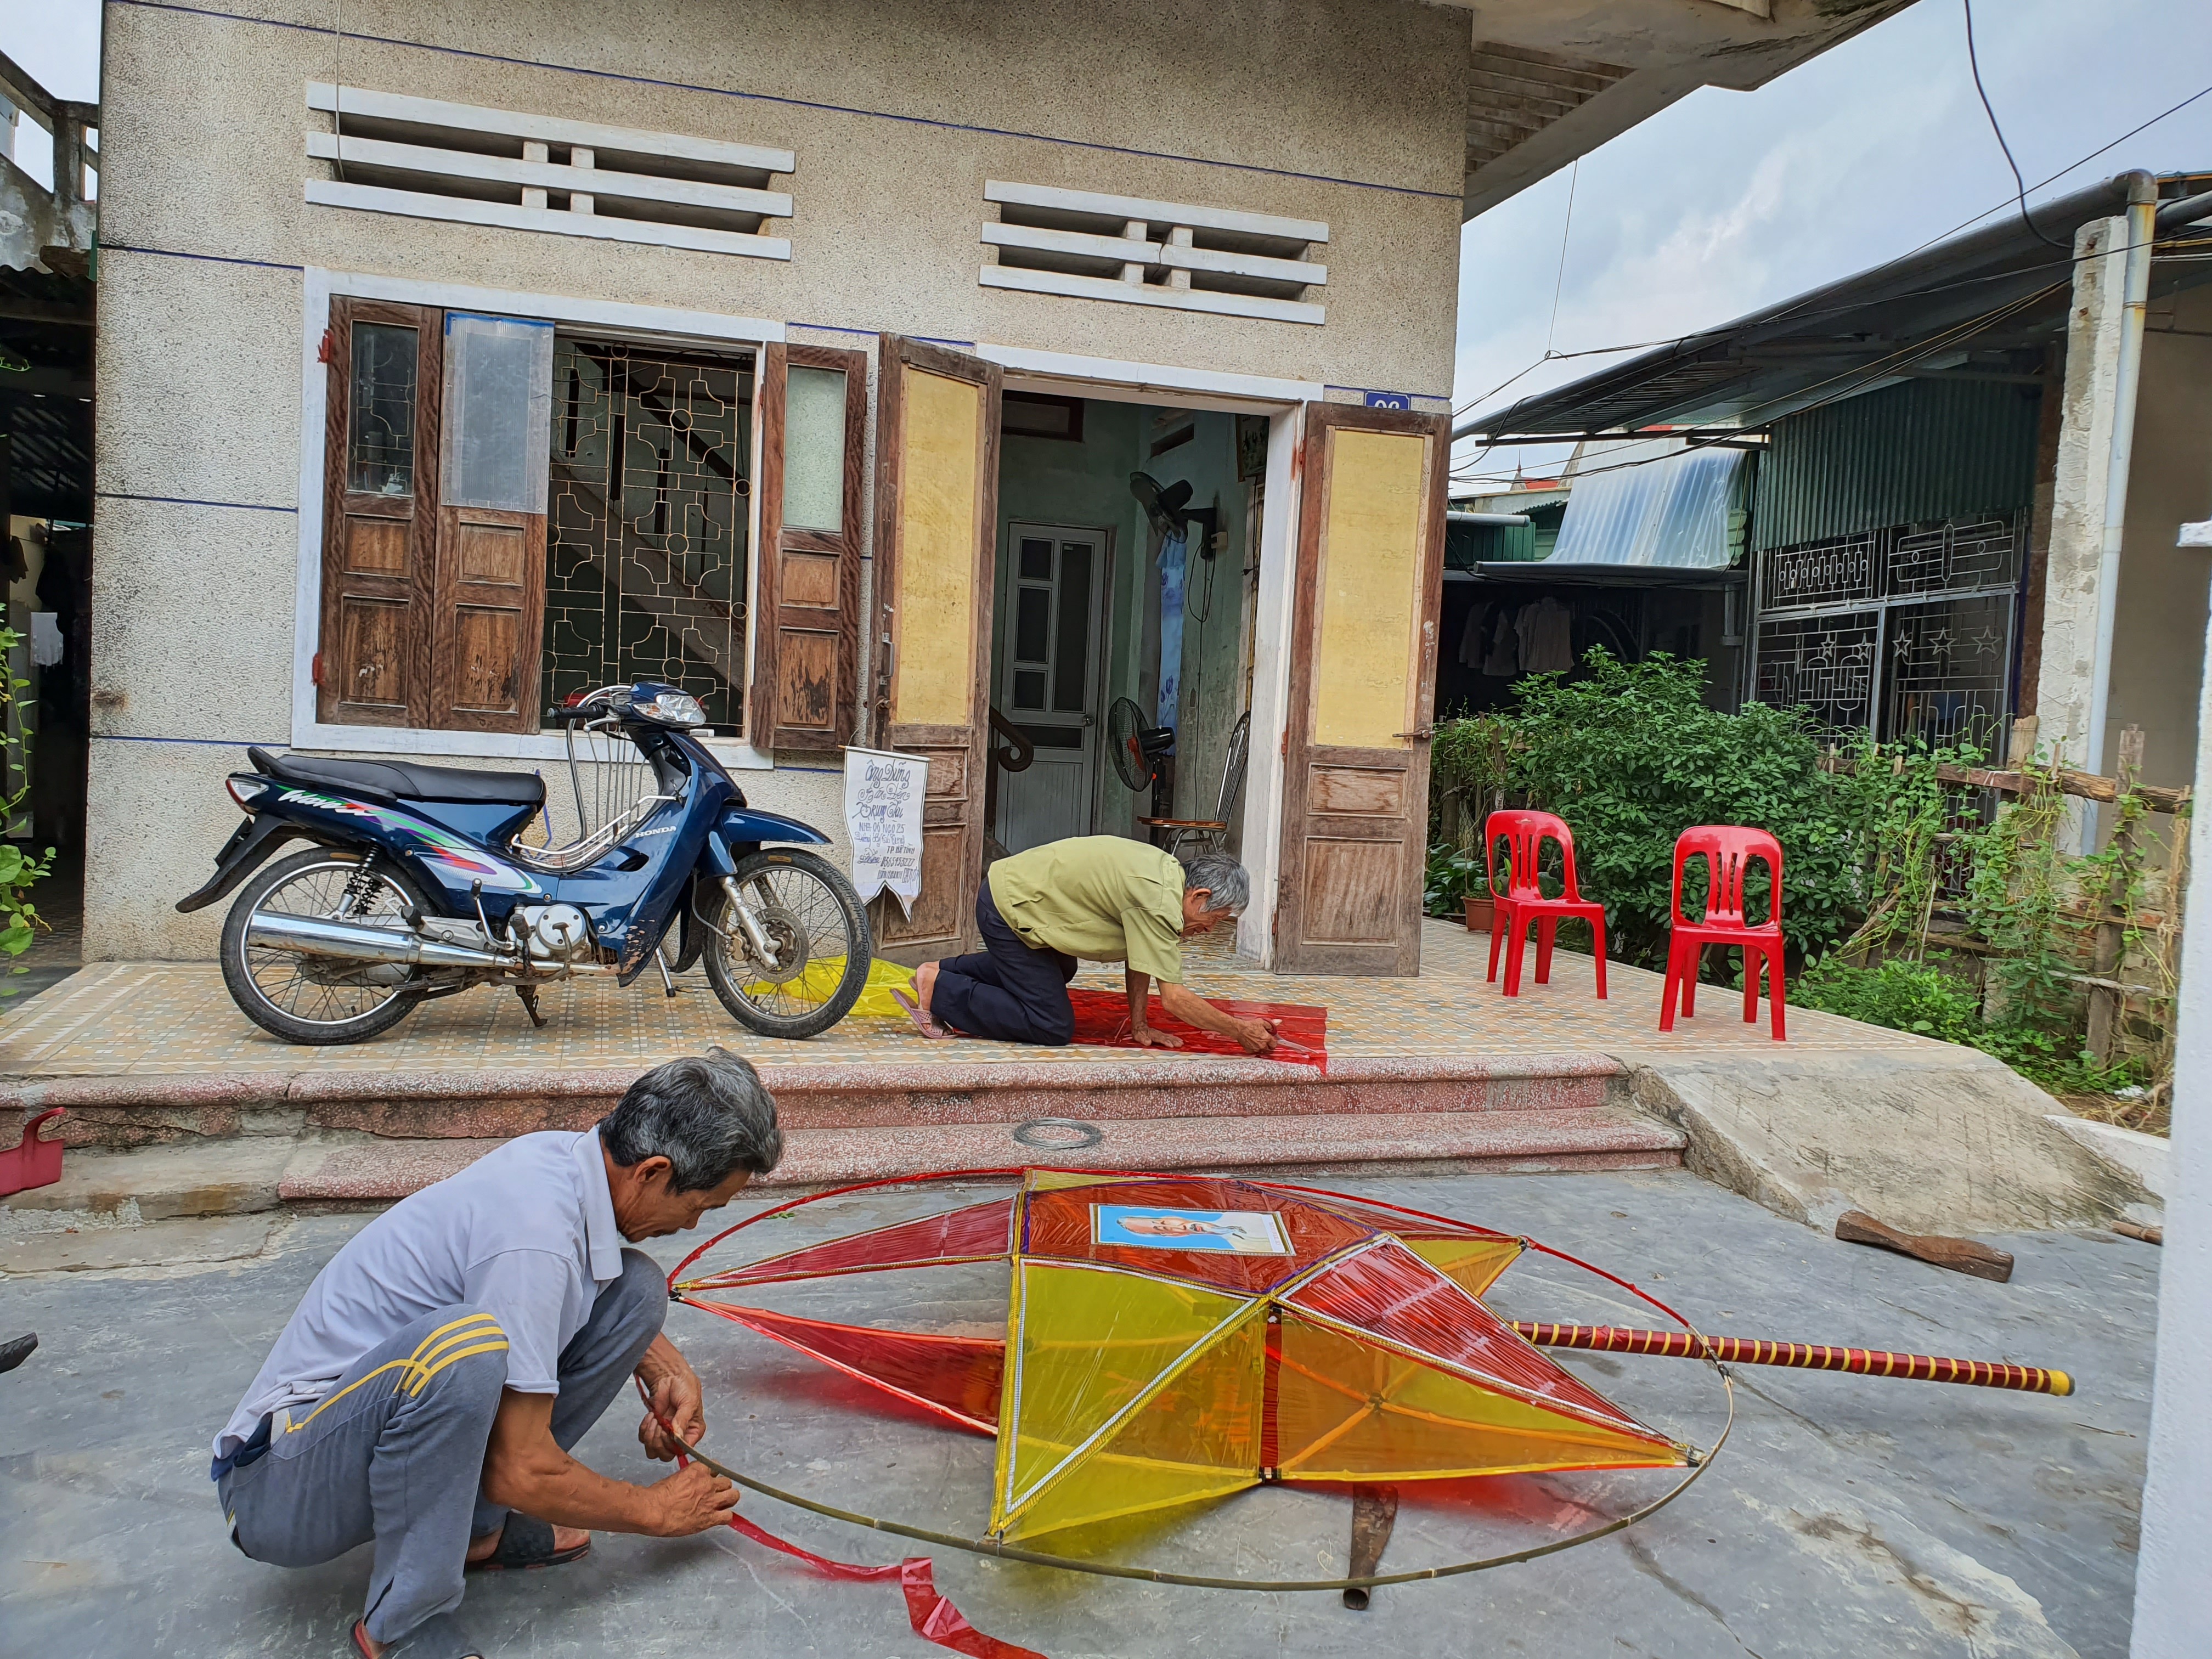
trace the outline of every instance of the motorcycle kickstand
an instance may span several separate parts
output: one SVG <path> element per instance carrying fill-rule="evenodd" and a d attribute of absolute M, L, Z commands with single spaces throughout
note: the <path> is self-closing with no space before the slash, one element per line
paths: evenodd
<path fill-rule="evenodd" d="M 659 971 L 666 998 L 672 1000 L 676 999 L 679 992 L 672 979 L 669 967 L 659 946 L 656 945 L 653 953 L 654 961 Z"/>
<path fill-rule="evenodd" d="M 536 1029 L 544 1029 L 549 1023 L 540 1012 L 538 1001 L 537 988 L 533 984 L 524 983 L 514 986 L 515 992 Z"/>

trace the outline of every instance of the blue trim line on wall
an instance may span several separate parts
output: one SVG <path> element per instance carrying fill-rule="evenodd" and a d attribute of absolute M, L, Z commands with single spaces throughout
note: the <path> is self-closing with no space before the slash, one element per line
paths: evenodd
<path fill-rule="evenodd" d="M 163 257 L 205 262 L 223 263 L 296 272 L 304 271 L 304 265 L 239 257 L 146 247 L 112 242 L 103 242 L 99 245 L 100 252 L 126 252 L 155 257 Z"/>
<path fill-rule="evenodd" d="M 453 57 L 664 88 L 698 93 L 978 135 L 1049 143 L 1081 149 L 1172 161 L 1439 200 L 1463 201 L 1463 191 L 1437 191 L 1279 168 L 905 114 L 887 111 L 575 66 L 382 36 L 337 31 L 320 26 L 230 13 L 211 8 L 178 4 L 173 0 L 111 0 L 113 4 L 209 17 L 318 35 L 342 43 L 346 40 L 414 49 Z"/>
<path fill-rule="evenodd" d="M 246 503 L 100 490 L 94 493 L 101 499 L 125 500 L 167 504 L 191 505 L 199 507 L 296 514 L 297 507 Z"/>

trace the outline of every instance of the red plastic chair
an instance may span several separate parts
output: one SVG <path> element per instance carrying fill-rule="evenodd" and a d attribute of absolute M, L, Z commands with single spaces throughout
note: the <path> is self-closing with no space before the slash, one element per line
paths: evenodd
<path fill-rule="evenodd" d="M 1682 1016 L 1694 1017 L 1694 996 L 1705 950 L 1709 945 L 1741 948 L 1744 957 L 1744 1021 L 1755 1024 L 1762 963 L 1766 971 L 1772 1039 L 1785 1041 L 1784 943 L 1780 923 L 1783 898 L 1783 854 L 1778 842 L 1768 832 L 1754 828 L 1723 825 L 1694 827 L 1683 832 L 1675 845 L 1670 915 L 1672 927 L 1660 1023 L 1662 1032 L 1673 1030 L 1678 997 Z M 1770 872 L 1771 900 L 1767 922 L 1748 925 L 1743 915 L 1744 880 L 1749 861 L 1764 860 Z M 1705 913 L 1702 922 L 1685 922 L 1680 909 L 1684 868 L 1693 856 L 1704 856 L 1710 874 Z"/>
<path fill-rule="evenodd" d="M 1518 995 L 1528 924 L 1536 923 L 1538 941 L 1536 983 L 1547 984 L 1556 931 L 1560 921 L 1578 917 L 1589 921 L 1594 937 L 1596 995 L 1601 1000 L 1607 997 L 1604 906 L 1583 900 L 1578 891 L 1571 831 L 1562 818 L 1532 810 L 1492 812 L 1486 822 L 1486 879 L 1493 894 L 1494 908 L 1488 980 L 1497 980 L 1501 945 L 1504 946 L 1506 966 L 1504 995 Z M 1543 896 L 1537 878 L 1541 843 L 1547 838 L 1559 843 L 1563 855 L 1563 893 L 1555 898 Z M 1501 838 L 1508 843 L 1508 886 L 1503 894 L 1495 892 L 1494 853 Z"/>

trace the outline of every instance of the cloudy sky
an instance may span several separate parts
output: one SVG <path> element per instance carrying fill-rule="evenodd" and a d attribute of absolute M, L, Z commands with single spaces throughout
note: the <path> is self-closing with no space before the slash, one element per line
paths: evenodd
<path fill-rule="evenodd" d="M 2009 199 L 2014 186 L 1968 72 L 1961 0 L 1924 0 L 1752 94 L 1705 88 L 1583 159 L 1571 182 L 1562 171 L 1464 228 L 1455 400 L 1485 408 L 1577 378 L 1619 358 L 1542 362 L 1544 354 L 1656 341 L 1717 324 L 1904 252 Z M 2212 171 L 2212 94 L 2084 164 L 2081 158 L 2212 83 L 2212 6 L 2201 0 L 1975 0 L 1976 39 L 1986 89 L 2035 201 L 2136 166 L 2156 171 Z M 1480 459 L 1481 472 L 1510 471 L 1517 453 L 1501 449 Z M 1532 448 L 1521 457 L 1533 472 L 1565 452 Z"/>
<path fill-rule="evenodd" d="M 1562 171 L 1464 228 L 1455 398 L 1483 406 L 1565 381 L 1613 359 L 1544 362 L 1545 353 L 1651 342 L 1711 325 L 1897 255 L 2007 202 L 2014 185 L 1968 75 L 1960 0 L 1919 0 L 1916 5 L 1753 94 L 1704 89 L 1584 158 L 1572 177 Z M 2087 161 L 2081 159 L 2212 82 L 2212 3 L 2191 0 L 1976 0 L 1977 37 L 1986 87 L 2035 198 L 2138 165 L 2157 171 L 2212 170 L 2212 94 Z M 89 101 L 97 97 L 98 0 L 26 0 L 0 7 L 0 47 L 58 94 Z M 1556 451 L 1494 452 L 1480 470 L 1539 469 Z"/>

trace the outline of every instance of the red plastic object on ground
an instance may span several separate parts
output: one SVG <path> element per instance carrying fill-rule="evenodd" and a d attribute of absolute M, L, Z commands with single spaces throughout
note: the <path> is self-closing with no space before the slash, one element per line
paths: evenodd
<path fill-rule="evenodd" d="M 1240 1019 L 1264 1019 L 1276 1030 L 1277 1046 L 1266 1058 L 1310 1066 L 1326 1075 L 1326 1007 L 1211 998 L 1217 1008 Z M 1073 1044 L 1134 1048 L 1129 1034 L 1127 1000 L 1121 993 L 1076 988 L 1069 992 L 1075 1018 Z M 1156 997 L 1149 1001 L 1148 1022 L 1153 1030 L 1181 1038 L 1181 1048 L 1167 1052 L 1247 1058 L 1245 1050 L 1231 1037 L 1197 1028 L 1168 1016 Z"/>
<path fill-rule="evenodd" d="M 66 1109 L 55 1107 L 31 1116 L 25 1125 L 21 1143 L 15 1148 L 0 1151 L 0 1197 L 52 1184 L 61 1179 L 64 1149 L 60 1140 L 43 1141 L 39 1138 L 42 1125 L 62 1115 Z"/>
<path fill-rule="evenodd" d="M 1535 922 L 1538 937 L 1536 983 L 1547 983 L 1557 927 L 1561 920 L 1578 917 L 1589 921 L 1594 935 L 1596 998 L 1607 999 L 1604 906 L 1583 900 L 1578 891 L 1571 830 L 1555 815 L 1534 811 L 1503 811 L 1489 814 L 1485 830 L 1486 883 L 1494 890 L 1494 856 L 1500 839 L 1508 842 L 1508 888 L 1495 896 L 1488 980 L 1497 980 L 1501 945 L 1505 952 L 1504 995 L 1517 996 L 1528 925 Z M 1562 852 L 1564 890 L 1559 897 L 1543 896 L 1538 879 L 1539 856 L 1543 841 L 1557 842 Z"/>
<path fill-rule="evenodd" d="M 1705 949 L 1709 945 L 1741 948 L 1744 954 L 1744 1021 L 1756 1023 L 1761 963 L 1766 969 L 1772 1040 L 1785 1041 L 1784 943 L 1780 923 L 1783 897 L 1783 854 L 1778 842 L 1768 832 L 1753 827 L 1698 826 L 1684 831 L 1676 842 L 1670 910 L 1672 929 L 1660 1020 L 1662 1032 L 1673 1030 L 1678 997 L 1681 1015 L 1693 1018 L 1695 990 Z M 1765 861 L 1771 876 L 1769 920 L 1755 926 L 1747 922 L 1742 908 L 1746 866 L 1754 859 Z M 1680 909 L 1683 872 L 1690 858 L 1704 856 L 1710 876 L 1705 919 L 1697 924 L 1683 921 Z"/>

